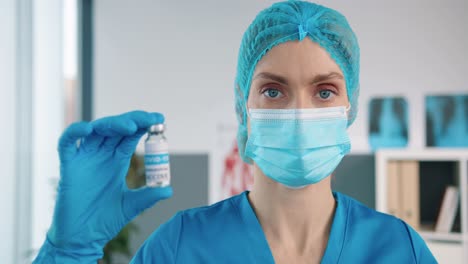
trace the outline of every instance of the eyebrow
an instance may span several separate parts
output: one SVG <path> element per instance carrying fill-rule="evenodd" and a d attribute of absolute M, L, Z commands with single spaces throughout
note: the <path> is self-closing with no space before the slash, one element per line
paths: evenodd
<path fill-rule="evenodd" d="M 344 78 L 342 74 L 337 72 L 328 72 L 330 73 L 323 74 L 319 74 L 314 76 L 309 83 L 311 84 L 315 84 L 321 82 L 333 79 L 341 79 L 343 80 Z M 272 80 L 280 83 L 284 85 L 288 85 L 288 82 L 286 78 L 282 76 L 275 74 L 267 72 L 261 72 L 254 76 L 253 80 L 259 78 Z"/>

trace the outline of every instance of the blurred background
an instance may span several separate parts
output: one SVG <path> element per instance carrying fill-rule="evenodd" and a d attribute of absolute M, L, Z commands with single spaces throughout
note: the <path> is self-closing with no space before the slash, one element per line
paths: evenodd
<path fill-rule="evenodd" d="M 0 97 L 2 190 L 0 194 L 0 227 L 3 238 L 0 242 L 0 257 L 3 263 L 29 263 L 41 245 L 51 221 L 59 172 L 59 164 L 56 150 L 58 138 L 65 127 L 75 121 L 94 119 L 137 109 L 164 113 L 167 121 L 166 133 L 171 151 L 172 184 L 175 190 L 174 197 L 155 206 L 133 221 L 131 226 L 106 252 L 106 263 L 126 263 L 152 231 L 178 211 L 215 202 L 247 189 L 252 181 L 249 169 L 238 157 L 235 145 L 236 119 L 234 108 L 234 83 L 238 49 L 243 33 L 258 12 L 276 1 L 238 0 L 234 1 L 86 0 L 0 0 Z M 449 147 L 458 150 L 462 171 L 454 182 L 459 185 L 462 230 L 457 231 L 461 239 L 444 241 L 433 248 L 439 260 L 447 256 L 462 261 L 468 240 L 467 200 L 466 191 L 466 165 L 468 129 L 468 33 L 468 0 L 368 1 L 321 0 L 317 2 L 338 10 L 346 16 L 359 39 L 361 50 L 361 88 L 358 117 L 349 130 L 352 142 L 352 154 L 345 158 L 333 177 L 334 190 L 343 192 L 376 209 L 379 194 L 376 187 L 376 150 L 388 148 L 423 151 Z M 133 161 L 129 176 L 142 177 L 141 143 Z M 439 201 L 429 206 L 440 208 L 443 202 Z M 450 248 L 450 243 L 459 245 L 458 250 Z"/>

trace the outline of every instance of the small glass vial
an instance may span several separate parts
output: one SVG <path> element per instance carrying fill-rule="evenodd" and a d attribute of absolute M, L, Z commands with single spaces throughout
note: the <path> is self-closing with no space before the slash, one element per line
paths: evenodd
<path fill-rule="evenodd" d="M 146 179 L 146 186 L 151 187 L 165 187 L 170 185 L 170 168 L 168 148 L 168 144 L 165 135 L 164 137 L 165 124 L 157 124 L 151 126 L 148 130 L 148 135 L 145 141 L 145 154 L 144 158 Z"/>

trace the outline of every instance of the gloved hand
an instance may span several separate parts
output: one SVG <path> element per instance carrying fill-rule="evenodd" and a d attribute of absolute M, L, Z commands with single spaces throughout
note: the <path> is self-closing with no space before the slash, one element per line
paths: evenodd
<path fill-rule="evenodd" d="M 47 238 L 34 263 L 95 263 L 103 256 L 103 247 L 131 220 L 140 213 L 160 200 L 170 197 L 172 193 L 172 187 L 158 188 L 151 188 L 145 187 L 134 190 L 128 189 L 125 178 L 127 173 L 132 155 L 140 138 L 145 134 L 148 127 L 154 124 L 163 122 L 164 118 L 161 114 L 136 111 L 117 116 L 102 118 L 90 123 L 84 122 L 72 124 L 63 134 L 59 142 L 60 170 L 60 178 L 56 204 L 52 224 L 47 234 Z"/>

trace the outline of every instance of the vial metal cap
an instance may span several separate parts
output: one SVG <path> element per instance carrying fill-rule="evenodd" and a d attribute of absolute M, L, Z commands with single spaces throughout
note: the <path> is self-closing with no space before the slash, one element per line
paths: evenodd
<path fill-rule="evenodd" d="M 157 124 L 153 125 L 148 128 L 148 132 L 153 133 L 159 133 L 164 131 L 165 127 L 165 125 L 163 124 Z"/>

